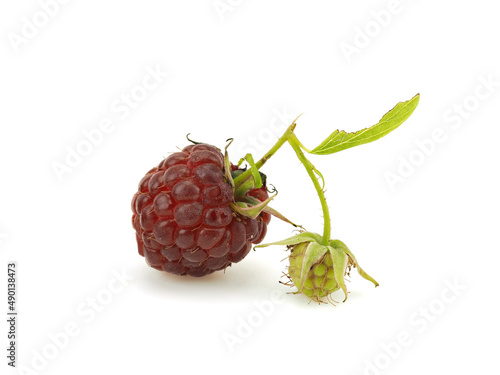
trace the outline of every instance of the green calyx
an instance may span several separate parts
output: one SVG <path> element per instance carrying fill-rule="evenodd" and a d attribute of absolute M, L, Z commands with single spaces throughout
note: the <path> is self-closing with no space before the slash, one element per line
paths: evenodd
<path fill-rule="evenodd" d="M 328 245 L 323 245 L 317 241 L 322 240 L 319 234 L 308 232 L 304 232 L 300 234 L 281 241 L 255 246 L 258 247 L 265 247 L 273 245 L 286 245 L 291 252 L 289 256 L 289 276 L 293 283 L 298 289 L 296 293 L 302 293 L 309 297 L 316 302 L 321 302 L 322 297 L 327 297 L 332 293 L 342 288 L 346 300 L 348 295 L 345 280 L 346 275 L 349 275 L 351 268 L 357 268 L 359 274 L 364 278 L 372 282 L 377 286 L 380 285 L 360 267 L 354 255 L 342 241 L 338 240 L 330 240 Z"/>
<path fill-rule="evenodd" d="M 233 140 L 231 138 L 225 149 L 224 160 L 224 164 L 225 178 L 228 183 L 233 189 L 234 201 L 231 205 L 232 210 L 240 215 L 251 219 L 255 219 L 263 212 L 268 213 L 296 227 L 301 227 L 288 219 L 276 210 L 270 207 L 269 203 L 276 197 L 277 193 L 262 201 L 248 194 L 251 190 L 262 188 L 266 188 L 266 176 L 258 170 L 251 154 L 247 154 L 238 164 L 238 167 L 245 159 L 249 163 L 250 168 L 246 170 L 242 169 L 237 169 L 232 172 L 232 166 L 229 158 L 228 149 Z"/>

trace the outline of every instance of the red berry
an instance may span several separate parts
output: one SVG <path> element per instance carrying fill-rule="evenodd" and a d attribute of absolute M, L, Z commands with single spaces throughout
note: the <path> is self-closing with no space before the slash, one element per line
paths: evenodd
<path fill-rule="evenodd" d="M 180 275 L 203 276 L 218 270 L 222 270 L 234 263 L 241 261 L 251 249 L 252 245 L 263 241 L 271 215 L 262 212 L 256 219 L 246 218 L 231 210 L 230 203 L 234 201 L 234 191 L 225 179 L 224 168 L 224 159 L 219 149 L 211 145 L 199 144 L 186 146 L 181 152 L 173 153 L 145 175 L 139 183 L 139 188 L 132 201 L 132 223 L 136 232 L 139 254 L 145 257 L 146 261 L 151 267 L 171 273 Z M 269 197 L 265 188 L 251 190 L 248 194 L 262 201 Z"/>

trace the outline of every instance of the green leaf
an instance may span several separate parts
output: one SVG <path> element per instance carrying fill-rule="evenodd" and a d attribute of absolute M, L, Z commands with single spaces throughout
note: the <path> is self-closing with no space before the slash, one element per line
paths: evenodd
<path fill-rule="evenodd" d="M 372 142 L 386 135 L 398 127 L 413 113 L 419 102 L 420 94 L 418 94 L 408 101 L 398 103 L 394 108 L 384 115 L 380 121 L 376 125 L 351 133 L 347 133 L 343 131 L 336 130 L 318 146 L 309 153 L 320 155 L 325 155 L 330 154 L 363 144 Z"/>

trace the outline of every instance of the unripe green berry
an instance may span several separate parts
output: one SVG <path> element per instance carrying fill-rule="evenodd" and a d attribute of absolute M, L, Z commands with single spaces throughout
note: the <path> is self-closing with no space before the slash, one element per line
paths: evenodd
<path fill-rule="evenodd" d="M 291 253 L 289 257 L 290 264 L 289 271 L 289 275 L 294 284 L 299 290 L 302 293 L 315 301 L 320 301 L 320 299 L 338 290 L 339 288 L 334 276 L 333 264 L 330 256 L 326 254 L 315 264 L 310 268 L 305 279 L 301 286 L 301 274 L 304 260 L 304 256 L 308 243 L 304 242 L 290 247 Z"/>
<path fill-rule="evenodd" d="M 325 297 L 331 302 L 329 295 L 337 290 L 342 289 L 345 302 L 348 294 L 345 281 L 346 275 L 350 275 L 351 268 L 356 268 L 359 274 L 364 278 L 372 282 L 377 286 L 379 284 L 360 267 L 354 255 L 342 241 L 338 240 L 331 240 L 325 245 L 320 235 L 310 232 L 302 232 L 302 233 L 284 240 L 269 244 L 260 245 L 256 247 L 266 247 L 272 245 L 286 245 L 290 252 L 289 259 L 289 277 L 298 290 L 296 293 L 302 293 L 317 302 L 322 302 L 322 298 Z"/>

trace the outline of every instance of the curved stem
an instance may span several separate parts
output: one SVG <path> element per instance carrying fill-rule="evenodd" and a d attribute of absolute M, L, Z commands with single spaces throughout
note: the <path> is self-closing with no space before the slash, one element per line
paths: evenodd
<path fill-rule="evenodd" d="M 331 224 L 330 215 L 325 196 L 323 191 L 320 185 L 317 177 L 315 173 L 316 168 L 312 164 L 305 156 L 301 149 L 300 143 L 294 133 L 289 137 L 288 141 L 294 150 L 297 156 L 304 166 L 313 183 L 318 195 L 320 200 L 323 213 L 324 221 L 324 228 L 323 235 L 321 243 L 323 245 L 328 245 L 330 240 Z"/>
<path fill-rule="evenodd" d="M 308 153 L 310 153 L 313 151 L 309 149 L 304 146 L 296 136 L 295 135 L 294 143 L 295 141 L 300 148 Z"/>
<path fill-rule="evenodd" d="M 294 128 L 295 129 L 296 125 L 295 120 L 287 129 L 284 133 L 267 153 L 255 164 L 256 168 L 259 169 L 274 155 L 289 138 L 293 133 Z M 249 169 L 240 175 L 234 179 L 235 186 L 238 186 L 248 179 L 252 175 L 252 171 L 253 170 Z"/>

